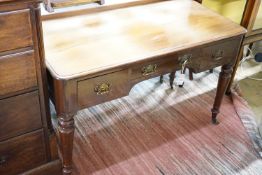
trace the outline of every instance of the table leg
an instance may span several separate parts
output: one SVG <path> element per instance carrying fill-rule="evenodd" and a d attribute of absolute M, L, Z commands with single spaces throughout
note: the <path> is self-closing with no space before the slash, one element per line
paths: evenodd
<path fill-rule="evenodd" d="M 170 85 L 171 89 L 173 89 L 173 85 L 175 77 L 175 73 L 177 72 L 173 71 L 175 72 L 171 72 L 169 76 L 170 76 Z"/>
<path fill-rule="evenodd" d="M 232 71 L 232 65 L 225 65 L 223 66 L 222 66 L 220 75 L 219 76 L 219 80 L 218 82 L 216 95 L 213 107 L 211 111 L 212 111 L 212 123 L 214 124 L 218 124 L 217 118 L 216 118 L 219 112 L 219 109 L 221 105 L 223 97 L 226 91 L 226 89 L 229 83 L 231 77 Z"/>
<path fill-rule="evenodd" d="M 160 82 L 162 85 L 163 81 L 163 75 L 161 75 L 160 78 Z"/>
<path fill-rule="evenodd" d="M 70 175 L 72 172 L 72 155 L 73 147 L 74 129 L 74 114 L 64 114 L 58 117 L 58 127 L 60 142 L 59 144 L 62 158 L 63 166 L 63 175 Z"/>

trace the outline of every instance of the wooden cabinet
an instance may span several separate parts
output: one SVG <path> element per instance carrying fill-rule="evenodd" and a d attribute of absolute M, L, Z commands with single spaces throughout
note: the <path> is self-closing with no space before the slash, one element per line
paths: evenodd
<path fill-rule="evenodd" d="M 56 146 L 53 139 L 55 139 L 51 125 L 49 113 L 47 90 L 45 84 L 45 72 L 41 40 L 40 10 L 39 5 L 40 1 L 36 0 L 25 0 L 21 1 L 9 0 L 2 0 L 0 3 L 0 174 L 7 175 L 12 175 L 29 172 L 29 174 L 44 174 L 55 175 L 61 173 L 61 164 L 56 155 Z"/>

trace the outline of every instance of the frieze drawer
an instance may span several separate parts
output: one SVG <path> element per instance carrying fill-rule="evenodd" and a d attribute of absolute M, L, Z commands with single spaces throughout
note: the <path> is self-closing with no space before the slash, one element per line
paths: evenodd
<path fill-rule="evenodd" d="M 108 101 L 124 96 L 128 94 L 130 89 L 128 79 L 128 70 L 123 70 L 121 71 L 120 71 L 104 75 L 89 79 L 83 80 L 78 82 L 78 103 L 80 107 L 83 106 L 92 106 L 92 105 Z"/>
<path fill-rule="evenodd" d="M 200 54 L 196 55 L 192 54 L 192 58 L 189 58 L 186 66 L 190 68 L 195 72 L 199 72 L 211 69 L 222 65 L 231 63 L 235 59 L 235 55 L 236 55 L 238 51 L 238 46 L 240 42 L 239 39 L 230 40 L 221 42 L 208 46 L 201 47 L 198 52 L 194 52 Z M 186 53 L 190 55 L 190 52 Z"/>

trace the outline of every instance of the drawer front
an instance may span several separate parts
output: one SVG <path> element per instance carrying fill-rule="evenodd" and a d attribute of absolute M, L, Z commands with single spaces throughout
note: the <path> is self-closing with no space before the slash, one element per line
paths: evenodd
<path fill-rule="evenodd" d="M 25 52 L 16 54 L 8 55 L 0 57 L 0 98 L 4 95 L 18 91 L 37 86 L 36 67 L 35 68 L 34 52 L 32 51 L 29 51 Z"/>
<path fill-rule="evenodd" d="M 214 45 L 204 47 L 199 49 L 199 54 L 194 57 L 196 58 L 193 58 L 189 59 L 189 61 L 187 65 L 188 67 L 193 69 L 195 73 L 196 72 L 199 72 L 207 70 L 226 64 L 228 64 L 235 60 L 237 55 L 238 49 L 239 43 L 240 45 L 240 40 L 236 39 L 238 40 L 232 40 L 217 44 L 212 44 Z"/>
<path fill-rule="evenodd" d="M 179 65 L 177 58 L 177 55 L 172 55 L 174 56 L 164 56 L 163 59 L 157 60 L 159 61 L 155 61 L 148 63 L 143 63 L 139 66 L 137 66 L 131 69 L 131 79 L 149 79 L 147 78 L 158 76 L 162 74 L 169 73 L 177 69 Z"/>
<path fill-rule="evenodd" d="M 41 128 L 42 123 L 41 120 L 40 106 L 39 101 L 38 92 L 36 91 L 34 92 L 25 94 L 1 100 L 0 101 L 0 141 L 16 136 Z"/>
<path fill-rule="evenodd" d="M 44 140 L 44 136 L 42 130 L 37 131 L 8 140 L 4 142 L 0 142 L 0 174 L 7 175 L 13 175 L 21 173 L 38 166 L 46 162 L 45 147 Z"/>
<path fill-rule="evenodd" d="M 31 10 L 27 9 L 26 10 L 22 10 L 4 13 L 0 13 L 0 52 L 27 47 L 33 45 L 32 36 L 32 30 L 30 18 L 30 11 Z"/>
<path fill-rule="evenodd" d="M 78 82 L 78 101 L 79 107 L 85 107 L 92 106 L 97 104 L 115 99 L 126 95 L 129 93 L 130 87 L 128 80 L 128 70 L 125 70 L 113 73 L 112 73 L 97 77 L 81 81 Z"/>

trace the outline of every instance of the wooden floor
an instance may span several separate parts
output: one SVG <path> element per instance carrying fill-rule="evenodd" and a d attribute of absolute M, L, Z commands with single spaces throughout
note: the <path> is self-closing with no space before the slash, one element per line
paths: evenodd
<path fill-rule="evenodd" d="M 262 174 L 262 162 L 258 157 L 248 136 L 241 122 L 236 113 L 229 97 L 226 97 L 223 103 L 219 117 L 221 123 L 217 126 L 210 124 L 210 111 L 215 93 L 214 89 L 216 85 L 218 71 L 213 74 L 198 74 L 194 82 L 187 81 L 184 88 L 178 88 L 174 90 L 169 89 L 167 75 L 164 84 L 159 84 L 157 78 L 140 83 L 133 88 L 129 96 L 80 111 L 75 120 L 76 126 L 73 161 L 74 161 L 74 175 L 80 174 L 85 175 L 91 174 L 96 175 L 188 175 L 197 174 L 201 175 L 232 174 L 244 174 L 257 175 Z"/>

